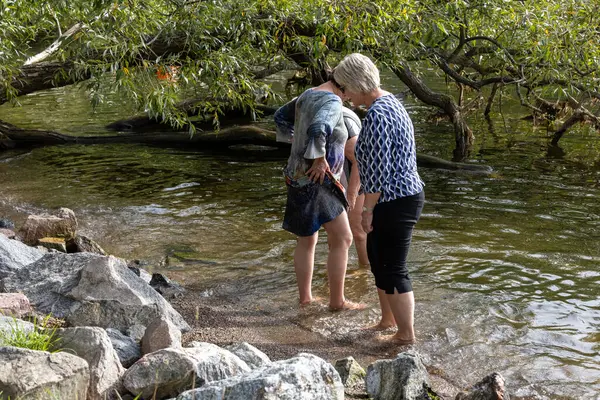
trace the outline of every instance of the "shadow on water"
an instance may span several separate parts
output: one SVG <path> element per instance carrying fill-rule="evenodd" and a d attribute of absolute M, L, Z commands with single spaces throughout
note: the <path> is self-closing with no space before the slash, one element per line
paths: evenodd
<path fill-rule="evenodd" d="M 545 130 L 533 129 L 519 118 L 503 115 L 487 122 L 483 118 L 472 121 L 477 140 L 471 162 L 494 166 L 492 177 L 421 168 L 427 200 L 422 219 L 416 228 L 410 262 L 417 302 L 416 327 L 420 340 L 417 348 L 428 357 L 428 363 L 446 372 L 459 385 L 468 385 L 491 372 L 499 371 L 507 378 L 512 395 L 546 398 L 593 399 L 600 390 L 600 301 L 598 295 L 600 255 L 600 170 L 598 160 L 599 138 L 584 132 L 564 137 L 559 148 L 550 148 Z M 377 301 L 370 272 L 358 268 L 356 256 L 352 249 L 347 282 L 348 298 L 369 304 L 365 311 L 350 314 L 298 313 L 293 261 L 294 237 L 280 229 L 286 194 L 281 171 L 288 155 L 279 151 L 243 148 L 222 152 L 128 145 L 59 146 L 0 155 L 0 215 L 12 218 L 19 226 L 27 214 L 68 206 L 78 214 L 81 232 L 97 240 L 106 250 L 121 257 L 149 260 L 150 266 L 200 290 L 207 298 L 220 297 L 263 315 L 284 315 L 267 330 L 282 342 L 295 343 L 281 324 L 312 334 L 328 338 L 369 359 L 388 355 L 366 345 L 355 328 L 377 321 Z M 419 150 L 450 160 L 453 140 L 449 126 L 426 123 L 415 126 Z M 325 267 L 327 247 L 324 233 L 317 247 L 314 282 L 315 294 L 327 298 Z M 415 120 L 422 120 L 426 111 L 406 100 Z M 243 324 L 244 319 L 228 308 L 232 323 Z M 0 119 L 5 119 L 8 109 L 0 107 Z M 58 100 L 46 95 L 37 102 Z M 101 125 L 93 119 L 87 125 Z"/>

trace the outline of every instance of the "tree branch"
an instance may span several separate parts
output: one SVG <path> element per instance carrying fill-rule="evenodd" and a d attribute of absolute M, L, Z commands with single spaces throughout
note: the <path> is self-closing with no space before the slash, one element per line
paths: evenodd
<path fill-rule="evenodd" d="M 23 66 L 27 66 L 35 64 L 45 60 L 51 56 L 56 52 L 65 41 L 74 35 L 86 26 L 82 23 L 77 23 L 64 33 L 59 36 L 50 46 L 43 51 L 27 59 Z"/>

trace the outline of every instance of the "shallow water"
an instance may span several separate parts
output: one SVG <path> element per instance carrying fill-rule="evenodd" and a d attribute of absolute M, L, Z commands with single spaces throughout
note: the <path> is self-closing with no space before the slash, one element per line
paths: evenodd
<path fill-rule="evenodd" d="M 428 357 L 427 362 L 443 369 L 458 385 L 467 385 L 496 370 L 506 377 L 512 394 L 545 398 L 595 399 L 600 391 L 600 254 L 598 242 L 600 234 L 600 172 L 597 149 L 600 139 L 584 131 L 567 135 L 560 143 L 566 154 L 560 157 L 547 153 L 545 130 L 534 130 L 514 116 L 510 119 L 499 118 L 490 125 L 475 119 L 477 144 L 471 161 L 493 166 L 495 174 L 486 176 L 427 169 L 419 170 L 426 184 L 426 206 L 416 230 L 410 260 L 417 304 L 416 321 L 420 351 Z M 0 154 L 0 216 L 10 217 L 19 225 L 28 213 L 68 207 L 78 214 L 81 231 L 99 242 L 108 252 L 122 257 L 149 260 L 152 266 L 188 284 L 208 289 L 219 283 L 238 282 L 240 295 L 262 307 L 295 306 L 296 296 L 292 259 L 295 238 L 280 229 L 285 199 L 281 170 L 287 156 L 279 151 L 233 150 L 222 152 L 129 145 L 74 145 Z M 68 107 L 57 106 L 82 96 L 65 89 L 25 97 L 23 110 L 0 106 L 0 118 L 16 124 L 27 121 L 30 127 L 64 127 L 67 132 L 102 133 L 104 124 L 122 116 L 108 108 L 93 116 L 71 118 Z M 341 335 L 377 318 L 376 299 L 370 272 L 359 269 L 352 250 L 347 287 L 348 298 L 367 302 L 370 309 L 347 318 L 322 315 L 302 320 L 308 329 L 327 335 Z M 452 137 L 449 127 L 424 123 L 417 126 L 417 140 L 420 151 L 450 158 Z M 317 249 L 314 287 L 317 295 L 326 296 L 325 265 L 327 245 L 323 234 Z M 55 111 L 49 116 L 31 118 L 33 105 Z M 406 103 L 417 121 L 425 111 L 407 98 Z"/>

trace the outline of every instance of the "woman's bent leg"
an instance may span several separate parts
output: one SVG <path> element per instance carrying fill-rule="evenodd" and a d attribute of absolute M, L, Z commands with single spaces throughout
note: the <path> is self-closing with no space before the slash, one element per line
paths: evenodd
<path fill-rule="evenodd" d="M 348 216 L 355 247 L 357 252 L 359 264 L 361 267 L 365 267 L 369 265 L 369 261 L 367 251 L 367 235 L 364 231 L 361 224 L 362 220 L 362 208 L 364 204 L 364 194 L 362 194 L 357 197 L 354 208 L 349 212 Z"/>
<path fill-rule="evenodd" d="M 345 211 L 333 220 L 323 225 L 328 233 L 328 240 L 329 250 L 327 262 L 327 270 L 329 283 L 330 297 L 329 308 L 335 310 L 344 308 L 345 301 L 344 292 L 344 283 L 348 257 L 348 250 L 352 242 L 352 235 L 348 220 L 347 214 Z"/>
<path fill-rule="evenodd" d="M 312 277 L 313 273 L 315 248 L 318 240 L 318 232 L 316 232 L 311 236 L 299 236 L 297 239 L 297 245 L 294 254 L 294 264 L 299 292 L 300 298 L 300 305 L 304 305 L 309 303 L 313 300 L 311 288 L 312 284 Z"/>

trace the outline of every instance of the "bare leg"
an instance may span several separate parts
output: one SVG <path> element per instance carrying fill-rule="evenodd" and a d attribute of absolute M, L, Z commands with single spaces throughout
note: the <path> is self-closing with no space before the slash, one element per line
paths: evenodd
<path fill-rule="evenodd" d="M 400 344 L 409 344 L 415 342 L 414 323 L 414 295 L 412 291 L 410 292 L 402 293 L 386 294 L 388 302 L 398 327 L 397 333 L 385 339 L 393 341 Z"/>
<path fill-rule="evenodd" d="M 367 251 L 367 235 L 364 231 L 361 225 L 362 219 L 362 209 L 364 202 L 364 194 L 362 194 L 357 197 L 354 208 L 350 211 L 348 215 L 350 226 L 352 233 L 355 247 L 357 252 L 359 264 L 361 267 L 365 267 L 369 266 L 369 261 Z"/>
<path fill-rule="evenodd" d="M 313 300 L 311 288 L 312 284 L 312 277 L 313 273 L 315 248 L 318 240 L 318 232 L 317 232 L 311 236 L 298 237 L 294 255 L 294 264 L 299 292 L 300 298 L 300 305 L 308 304 Z"/>
<path fill-rule="evenodd" d="M 392 296 L 386 294 L 384 290 L 378 289 L 377 290 L 381 311 L 381 318 L 380 322 L 374 325 L 365 328 L 363 329 L 377 331 L 382 331 L 392 327 L 396 326 L 396 321 L 388 300 L 388 296 Z"/>
<path fill-rule="evenodd" d="M 333 220 L 323 225 L 328 233 L 328 241 L 329 249 L 327 263 L 327 270 L 329 283 L 330 297 L 329 307 L 333 310 L 336 310 L 345 308 L 344 285 L 345 276 L 348 258 L 348 250 L 352 242 L 352 236 L 346 212 L 345 211 Z"/>

